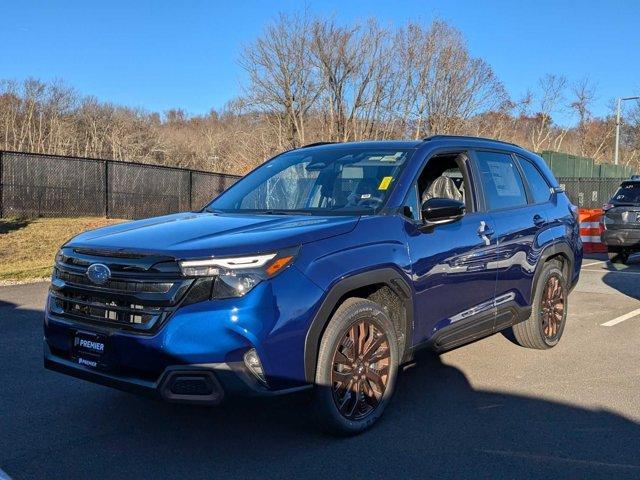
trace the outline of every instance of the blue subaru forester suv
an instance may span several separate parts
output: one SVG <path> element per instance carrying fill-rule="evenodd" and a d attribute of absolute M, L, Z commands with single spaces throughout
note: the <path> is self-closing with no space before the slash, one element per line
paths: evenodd
<path fill-rule="evenodd" d="M 519 345 L 543 350 L 555 346 L 562 335 L 567 317 L 567 296 L 577 281 L 583 255 L 575 209 L 541 158 L 512 144 L 470 137 L 436 136 L 420 141 L 393 141 L 311 145 L 281 154 L 261 165 L 201 210 L 118 224 L 81 234 L 65 244 L 57 254 L 45 316 L 45 367 L 98 383 L 178 402 L 216 404 L 233 394 L 274 395 L 312 388 L 313 412 L 325 429 L 340 434 L 359 433 L 377 421 L 392 396 L 399 370 L 421 347 L 443 352 L 510 327 Z"/>

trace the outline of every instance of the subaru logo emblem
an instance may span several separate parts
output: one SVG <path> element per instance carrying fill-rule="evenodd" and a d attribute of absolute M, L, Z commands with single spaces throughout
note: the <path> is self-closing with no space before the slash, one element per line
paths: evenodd
<path fill-rule="evenodd" d="M 87 270 L 86 274 L 90 281 L 98 285 L 104 285 L 109 279 L 111 275 L 110 269 L 104 264 L 97 263 L 89 266 Z"/>

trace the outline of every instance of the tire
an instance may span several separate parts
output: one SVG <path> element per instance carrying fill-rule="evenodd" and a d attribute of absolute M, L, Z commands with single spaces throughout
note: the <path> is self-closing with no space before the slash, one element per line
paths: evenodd
<path fill-rule="evenodd" d="M 322 430 L 340 436 L 349 436 L 358 434 L 370 428 L 380 417 L 393 395 L 398 374 L 399 352 L 395 330 L 392 322 L 380 305 L 369 300 L 358 298 L 349 298 L 340 305 L 333 315 L 322 337 L 320 345 L 313 396 L 313 409 L 317 422 Z M 367 357 L 376 363 L 366 362 Z M 362 340 L 354 343 L 354 338 Z"/>
<path fill-rule="evenodd" d="M 564 331 L 567 315 L 567 300 L 568 292 L 567 281 L 562 270 L 562 266 L 558 262 L 552 261 L 544 264 L 542 271 L 536 283 L 533 299 L 531 316 L 525 321 L 517 324 L 512 327 L 513 334 L 518 344 L 524 347 L 536 349 L 548 349 L 557 345 Z M 546 297 L 551 294 L 551 298 Z"/>
<path fill-rule="evenodd" d="M 629 253 L 621 249 L 616 249 L 608 248 L 607 254 L 610 262 L 616 264 L 627 264 L 629 257 Z"/>

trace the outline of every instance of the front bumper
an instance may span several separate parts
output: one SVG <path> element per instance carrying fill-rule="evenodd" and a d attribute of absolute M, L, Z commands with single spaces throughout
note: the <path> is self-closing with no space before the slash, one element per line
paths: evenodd
<path fill-rule="evenodd" d="M 50 369 L 98 383 L 174 401 L 186 400 L 167 393 L 166 387 L 176 374 L 191 375 L 193 370 L 207 377 L 206 383 L 220 389 L 223 397 L 230 393 L 248 395 L 275 395 L 308 388 L 304 373 L 304 342 L 309 323 L 324 293 L 293 266 L 268 282 L 261 283 L 244 297 L 207 301 L 181 307 L 155 332 L 132 332 L 101 324 L 92 324 L 47 310 L 44 321 L 45 346 L 45 366 Z M 73 344 L 75 336 L 80 333 L 101 335 L 106 341 L 106 347 L 97 366 L 80 365 Z M 266 386 L 245 367 L 244 354 L 251 349 L 255 349 L 261 361 L 266 379 Z M 216 397 L 194 400 L 198 403 L 216 403 L 221 400 Z"/>
<path fill-rule="evenodd" d="M 44 368 L 77 378 L 124 391 L 171 402 L 207 405 L 218 405 L 227 395 L 258 396 L 270 396 L 286 394 L 307 389 L 310 385 L 278 390 L 270 390 L 262 384 L 239 363 L 220 363 L 189 365 L 176 365 L 167 367 L 157 379 L 149 380 L 106 372 L 83 366 L 73 361 L 54 355 L 45 340 L 44 345 Z"/>
<path fill-rule="evenodd" d="M 617 247 L 636 247 L 640 249 L 640 229 L 610 229 L 604 231 L 601 236 L 602 242 L 608 246 Z"/>

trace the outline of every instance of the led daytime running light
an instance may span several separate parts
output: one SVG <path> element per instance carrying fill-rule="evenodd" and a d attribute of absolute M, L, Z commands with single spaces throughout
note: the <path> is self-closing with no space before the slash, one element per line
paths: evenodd
<path fill-rule="evenodd" d="M 201 260 L 190 260 L 180 262 L 180 265 L 183 270 L 196 267 L 218 267 L 232 270 L 241 269 L 258 268 L 264 266 L 269 261 L 274 258 L 276 254 L 272 253 L 272 254 L 257 255 L 244 257 L 222 258 L 216 258 Z"/>

